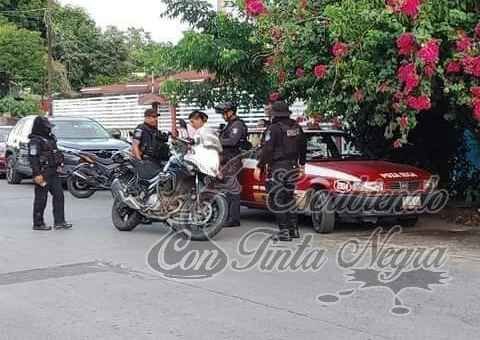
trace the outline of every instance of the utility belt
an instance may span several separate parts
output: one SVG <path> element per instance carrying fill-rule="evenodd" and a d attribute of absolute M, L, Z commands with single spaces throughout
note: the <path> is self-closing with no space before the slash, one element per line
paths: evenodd
<path fill-rule="evenodd" d="M 278 158 L 274 158 L 272 161 L 272 167 L 275 166 L 281 165 L 292 166 L 298 166 L 298 161 L 296 160 L 289 159 L 282 157 Z"/>

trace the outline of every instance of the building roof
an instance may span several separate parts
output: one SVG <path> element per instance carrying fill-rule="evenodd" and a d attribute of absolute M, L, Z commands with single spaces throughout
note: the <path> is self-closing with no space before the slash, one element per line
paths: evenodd
<path fill-rule="evenodd" d="M 207 72 L 184 71 L 186 72 L 180 72 L 172 75 L 153 78 L 153 85 L 151 79 L 146 79 L 141 82 L 133 82 L 121 84 L 115 84 L 103 86 L 82 88 L 80 91 L 83 96 L 98 96 L 121 95 L 159 93 L 160 86 L 163 81 L 172 79 L 189 82 L 202 81 L 214 78 L 213 76 Z"/>

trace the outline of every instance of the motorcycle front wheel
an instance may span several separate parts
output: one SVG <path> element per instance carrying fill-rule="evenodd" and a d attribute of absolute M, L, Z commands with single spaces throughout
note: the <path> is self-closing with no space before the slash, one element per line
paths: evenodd
<path fill-rule="evenodd" d="M 228 206 L 227 201 L 224 195 L 214 192 L 205 192 L 201 194 L 199 202 L 192 203 L 192 206 L 189 219 L 190 223 L 186 225 L 173 222 L 169 222 L 174 230 L 181 233 L 184 237 L 194 241 L 207 241 L 214 238 L 222 229 L 228 217 Z"/>
<path fill-rule="evenodd" d="M 72 174 L 68 177 L 66 182 L 68 191 L 75 197 L 80 199 L 84 199 L 89 198 L 95 193 L 95 190 L 90 187 L 86 181 L 79 177 Z"/>
<path fill-rule="evenodd" d="M 124 232 L 131 231 L 137 227 L 140 223 L 142 219 L 140 214 L 123 203 L 120 198 L 115 198 L 112 208 L 112 221 L 115 228 L 119 230 Z"/>

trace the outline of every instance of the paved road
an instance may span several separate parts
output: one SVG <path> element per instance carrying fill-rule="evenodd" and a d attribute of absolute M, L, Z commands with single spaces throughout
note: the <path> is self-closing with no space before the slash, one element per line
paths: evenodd
<path fill-rule="evenodd" d="M 113 229 L 109 218 L 111 201 L 107 192 L 96 194 L 92 199 L 79 201 L 67 194 L 68 216 L 75 226 L 72 231 L 32 232 L 31 227 L 32 186 L 28 184 L 8 187 L 2 179 L 0 188 L 0 339 L 271 339 L 476 339 L 480 333 L 480 236 L 478 231 L 443 224 L 434 218 L 424 219 L 419 228 L 401 234 L 393 242 L 400 246 L 448 247 L 449 259 L 442 271 L 448 271 L 449 283 L 430 286 L 434 291 L 417 288 L 404 289 L 398 295 L 399 311 L 408 313 L 401 315 L 392 313 L 395 302 L 392 290 L 385 287 L 362 289 L 359 282 L 347 282 L 346 270 L 337 266 L 335 259 L 340 246 L 354 236 L 364 245 L 373 228 L 364 226 L 342 226 L 336 233 L 326 236 L 315 235 L 312 245 L 326 251 L 327 261 L 321 269 L 313 272 L 265 271 L 258 267 L 244 272 L 234 271 L 229 267 L 209 280 L 177 280 L 160 275 L 149 268 L 146 259 L 147 251 L 169 232 L 161 225 L 141 227 L 130 233 L 122 233 Z M 244 211 L 244 226 L 240 229 L 223 230 L 215 242 L 232 258 L 239 258 L 236 250 L 240 236 L 256 227 L 272 227 L 271 217 L 260 211 Z M 423 280 L 421 276 L 409 281 L 419 288 Z M 288 244 L 288 249 L 296 250 L 296 244 Z M 311 232 L 307 225 L 302 232 Z"/>

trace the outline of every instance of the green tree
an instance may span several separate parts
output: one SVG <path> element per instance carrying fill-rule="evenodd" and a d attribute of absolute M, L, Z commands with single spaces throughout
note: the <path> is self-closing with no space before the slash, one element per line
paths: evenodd
<path fill-rule="evenodd" d="M 0 26 L 0 72 L 6 73 L 6 78 L 22 87 L 29 87 L 36 91 L 42 91 L 43 78 L 45 68 L 46 52 L 44 46 L 44 42 L 39 33 L 26 30 L 27 29 L 18 28 L 12 24 L 4 24 Z"/>
<path fill-rule="evenodd" d="M 210 106 L 215 102 L 228 99 L 247 107 L 264 105 L 270 86 L 270 81 L 263 67 L 263 45 L 253 39 L 255 32 L 254 27 L 242 18 L 216 12 L 208 2 L 201 0 L 192 1 L 174 0 L 163 0 L 167 7 L 164 15 L 173 18 L 178 18 L 183 22 L 188 23 L 192 28 L 175 47 L 174 59 L 178 69 L 201 71 L 208 71 L 215 76 L 214 80 L 200 84 L 189 84 L 184 92 L 189 97 L 200 101 L 201 105 Z M 210 92 L 209 96 L 202 95 Z"/>
<path fill-rule="evenodd" d="M 47 0 L 0 0 L 0 21 L 2 17 L 6 20 L 20 27 L 33 31 L 37 31 L 41 32 L 44 38 L 46 31 L 44 21 L 45 8 L 47 7 Z"/>

